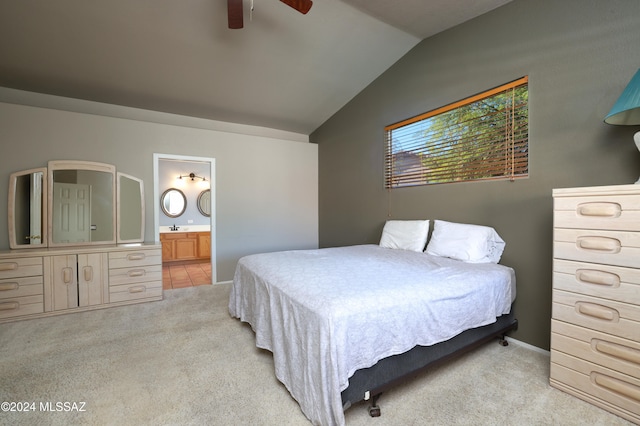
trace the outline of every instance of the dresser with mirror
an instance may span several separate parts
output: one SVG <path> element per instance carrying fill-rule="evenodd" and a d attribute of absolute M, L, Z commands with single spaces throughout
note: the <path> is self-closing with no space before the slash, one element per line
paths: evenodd
<path fill-rule="evenodd" d="M 12 321 L 150 301 L 162 300 L 162 261 L 160 244 L 144 242 L 145 219 L 143 181 L 133 176 L 118 172 L 113 165 L 88 161 L 57 160 L 48 162 L 48 166 L 12 173 L 9 180 L 8 219 L 9 250 L 0 252 L 0 322 Z"/>

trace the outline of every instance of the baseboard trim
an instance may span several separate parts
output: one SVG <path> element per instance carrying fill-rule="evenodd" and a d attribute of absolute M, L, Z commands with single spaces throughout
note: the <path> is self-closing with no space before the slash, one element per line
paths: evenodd
<path fill-rule="evenodd" d="M 545 355 L 550 356 L 550 351 L 541 348 L 513 338 L 506 336 L 506 340 L 511 344 L 512 343 L 515 345 L 521 346 L 534 351 Z"/>

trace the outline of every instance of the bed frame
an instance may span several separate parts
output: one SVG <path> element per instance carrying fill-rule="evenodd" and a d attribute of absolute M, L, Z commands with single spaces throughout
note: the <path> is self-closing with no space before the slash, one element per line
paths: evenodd
<path fill-rule="evenodd" d="M 512 309 L 510 314 L 500 316 L 494 323 L 465 331 L 449 340 L 430 346 L 417 346 L 407 352 L 382 359 L 370 368 L 357 370 L 349 379 L 349 386 L 341 393 L 344 410 L 363 400 L 371 400 L 368 413 L 373 417 L 378 417 L 381 413 L 377 401 L 381 393 L 410 379 L 426 369 L 434 367 L 459 356 L 497 337 L 503 346 L 509 345 L 504 336 L 508 332 L 517 329 L 518 323 L 514 316 Z"/>

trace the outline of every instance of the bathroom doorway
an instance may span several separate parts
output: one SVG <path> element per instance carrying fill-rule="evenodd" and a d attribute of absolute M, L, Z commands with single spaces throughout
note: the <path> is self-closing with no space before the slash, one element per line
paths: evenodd
<path fill-rule="evenodd" d="M 216 257 L 215 158 L 155 153 L 153 157 L 154 183 L 154 238 L 163 244 L 163 285 L 165 290 L 203 284 L 213 284 L 217 283 L 216 266 Z M 209 259 L 204 261 L 206 250 L 209 250 Z M 177 207 L 169 204 L 177 200 Z"/>

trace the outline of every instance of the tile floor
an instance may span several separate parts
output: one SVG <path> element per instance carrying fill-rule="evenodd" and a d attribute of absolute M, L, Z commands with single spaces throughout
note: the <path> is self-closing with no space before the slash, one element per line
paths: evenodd
<path fill-rule="evenodd" d="M 190 261 L 188 262 L 172 262 L 163 264 L 163 289 L 166 290 L 202 285 L 208 285 L 212 284 L 211 271 L 211 265 L 209 261 Z"/>

